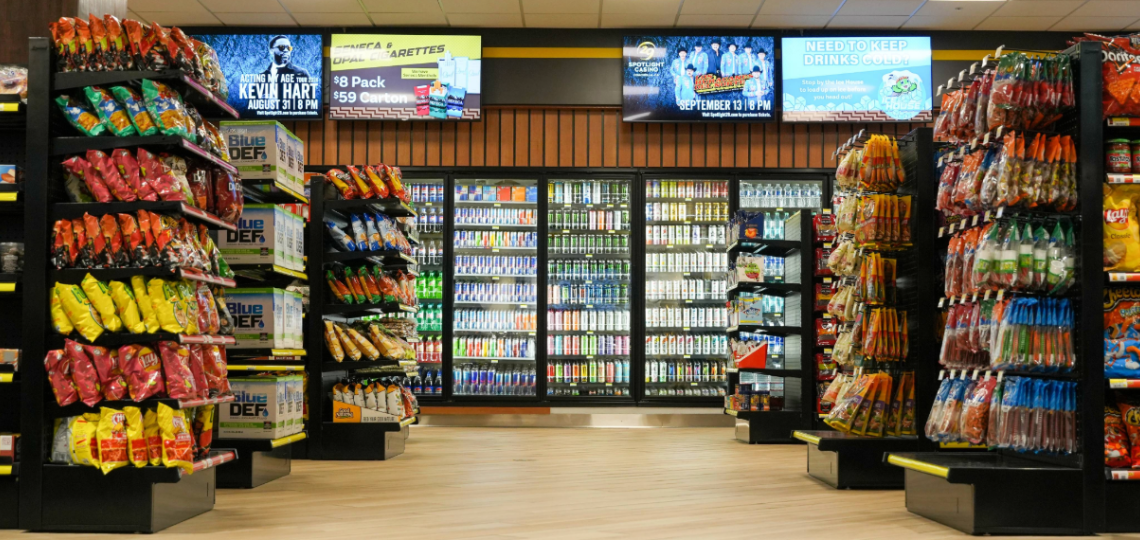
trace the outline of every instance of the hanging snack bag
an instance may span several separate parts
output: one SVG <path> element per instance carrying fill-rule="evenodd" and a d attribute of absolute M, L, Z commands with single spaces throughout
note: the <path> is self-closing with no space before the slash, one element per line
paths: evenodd
<path fill-rule="evenodd" d="M 144 436 L 146 441 L 149 465 L 156 466 L 162 465 L 162 441 L 161 430 L 158 423 L 158 416 L 156 412 L 148 409 L 144 414 Z"/>
<path fill-rule="evenodd" d="M 71 378 L 69 360 L 65 357 L 64 350 L 50 350 L 46 355 L 44 361 L 48 379 L 58 405 L 64 407 L 78 401 L 79 397 L 76 387 Z"/>
<path fill-rule="evenodd" d="M 137 302 L 131 288 L 119 281 L 111 281 L 109 284 L 111 296 L 117 309 L 117 314 L 128 331 L 133 334 L 141 334 L 146 332 L 146 327 L 141 318 Z"/>
<path fill-rule="evenodd" d="M 383 239 L 378 231 L 375 219 L 370 213 L 364 213 L 362 219 L 368 240 L 368 246 L 371 251 L 379 251 L 384 247 L 383 243 Z"/>
<path fill-rule="evenodd" d="M 123 407 L 126 424 L 127 452 L 130 463 L 137 468 L 145 467 L 148 463 L 148 450 L 145 433 L 145 426 L 142 411 L 137 407 Z"/>
<path fill-rule="evenodd" d="M 132 276 L 131 281 L 131 288 L 141 314 L 147 333 L 156 333 L 160 328 L 147 288 L 144 276 Z"/>
<path fill-rule="evenodd" d="M 147 291 L 161 329 L 174 334 L 180 334 L 184 332 L 187 322 L 187 315 L 185 307 L 182 303 L 175 289 L 165 281 L 160 278 L 153 278 L 148 283 Z"/>
<path fill-rule="evenodd" d="M 119 332 L 122 328 L 122 322 L 117 315 L 114 303 L 110 295 L 110 290 L 108 286 L 95 278 L 91 274 L 87 274 L 82 281 L 82 287 L 88 298 L 98 313 L 103 326 L 110 332 Z"/>
<path fill-rule="evenodd" d="M 149 346 L 137 345 L 125 345 L 119 348 L 119 362 L 122 370 L 127 380 L 130 397 L 134 401 L 139 402 L 153 396 L 162 394 L 165 390 L 165 384 L 162 372 L 162 364 L 157 354 Z"/>
<path fill-rule="evenodd" d="M 128 454 L 128 446 L 126 416 L 122 411 L 102 406 L 100 419 L 97 429 L 97 435 L 100 467 L 104 474 L 109 474 L 112 470 L 130 465 L 130 458 Z"/>
<path fill-rule="evenodd" d="M 137 133 L 126 110 L 117 102 L 109 91 L 97 86 L 91 86 L 84 89 L 86 96 L 103 124 L 113 135 L 121 137 L 133 136 Z"/>
<path fill-rule="evenodd" d="M 102 19 L 93 14 L 89 14 L 88 21 L 88 26 L 91 36 L 93 48 L 91 54 L 100 70 L 111 71 L 116 70 L 116 57 L 108 54 L 107 32 Z"/>
<path fill-rule="evenodd" d="M 54 52 L 60 72 L 70 72 L 78 70 L 75 59 L 74 54 L 77 48 L 75 28 L 69 17 L 62 17 L 57 21 L 49 23 L 49 28 L 51 32 L 54 45 Z"/>
<path fill-rule="evenodd" d="M 214 288 L 214 295 L 216 302 L 217 311 L 219 316 L 219 334 L 224 335 L 232 335 L 234 331 L 235 325 L 234 320 L 226 305 L 224 293 L 224 289 L 220 288 Z"/>
<path fill-rule="evenodd" d="M 157 417 L 162 439 L 162 464 L 169 468 L 177 467 L 182 469 L 185 474 L 193 474 L 193 437 L 191 428 L 187 422 L 184 412 L 160 403 L 157 410 Z"/>
<path fill-rule="evenodd" d="M 174 399 L 189 399 L 197 397 L 197 391 L 193 374 L 190 368 L 189 349 L 174 342 L 160 342 L 158 345 L 162 360 L 163 371 L 165 375 L 167 396 Z"/>
<path fill-rule="evenodd" d="M 78 253 L 78 248 L 75 244 L 75 240 L 72 231 L 72 226 L 70 220 L 59 220 L 54 223 L 52 234 L 52 245 L 51 254 L 49 259 L 52 264 L 57 270 L 66 268 L 72 265 Z"/>
<path fill-rule="evenodd" d="M 145 78 L 142 83 L 142 91 L 146 108 L 155 122 L 159 130 L 166 135 L 176 135 L 187 139 L 191 139 L 188 119 L 184 115 L 178 94 L 169 87 L 162 83 Z"/>
<path fill-rule="evenodd" d="M 88 105 L 79 100 L 66 95 L 61 95 L 54 99 L 60 109 L 67 120 L 71 125 L 84 134 L 90 137 L 102 135 L 106 128 L 101 122 L 98 116 L 90 109 Z"/>
<path fill-rule="evenodd" d="M 76 330 L 87 340 L 93 342 L 106 330 L 102 323 L 98 312 L 79 286 L 74 285 L 57 283 L 56 287 L 65 313 Z"/>
<path fill-rule="evenodd" d="M 83 345 L 96 370 L 104 399 L 111 401 L 121 400 L 127 391 L 127 385 L 119 366 L 117 351 L 111 351 L 105 348 L 91 345 Z"/>
<path fill-rule="evenodd" d="M 69 444 L 70 458 L 72 464 L 95 467 L 99 467 L 98 454 L 97 431 L 100 418 L 99 413 L 88 413 L 73 417 L 69 428 L 70 438 Z"/>
<path fill-rule="evenodd" d="M 124 110 L 135 130 L 140 136 L 151 136 L 158 133 L 158 128 L 146 107 L 143 98 L 132 88 L 124 86 L 114 86 L 110 91 Z"/>

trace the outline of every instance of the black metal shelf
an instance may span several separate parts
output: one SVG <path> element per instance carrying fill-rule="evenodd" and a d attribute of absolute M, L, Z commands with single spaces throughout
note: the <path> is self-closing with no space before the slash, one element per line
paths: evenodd
<path fill-rule="evenodd" d="M 129 213 L 141 210 L 163 214 L 178 215 L 204 224 L 213 229 L 223 229 L 237 232 L 237 226 L 224 221 L 214 215 L 180 201 L 137 201 L 133 202 L 89 203 L 56 203 L 51 205 L 51 220 L 81 218 L 86 212 L 101 215 L 116 213 Z"/>
<path fill-rule="evenodd" d="M 51 90 L 56 91 L 79 89 L 89 86 L 103 86 L 133 82 L 145 79 L 158 80 L 175 85 L 185 100 L 195 105 L 204 117 L 229 117 L 235 119 L 239 118 L 237 111 L 224 100 L 211 92 L 188 75 L 178 70 L 152 71 L 137 71 L 75 72 L 54 74 Z"/>
<path fill-rule="evenodd" d="M 365 313 L 414 313 L 418 311 L 416 307 L 394 302 L 388 302 L 377 304 L 330 304 L 323 306 L 321 310 L 323 314 L 342 314 Z"/>
<path fill-rule="evenodd" d="M 383 199 L 348 199 L 324 200 L 323 205 L 326 210 L 333 210 L 342 213 L 349 213 L 367 210 L 383 213 L 392 217 L 414 217 L 418 215 L 412 207 L 397 198 L 390 197 Z"/>
<path fill-rule="evenodd" d="M 738 252 L 743 252 L 755 254 L 775 256 L 784 256 L 793 251 L 803 249 L 803 243 L 799 241 L 770 239 L 755 239 L 753 240 L 735 241 L 730 243 L 727 248 L 729 253 Z"/>
<path fill-rule="evenodd" d="M 89 407 L 82 403 L 74 403 L 62 408 L 57 403 L 53 402 L 48 405 L 45 412 L 49 418 L 61 418 L 75 416 L 87 413 L 100 413 L 102 407 L 121 409 L 125 407 L 137 407 L 145 409 L 157 408 L 159 404 L 163 404 L 174 409 L 185 409 L 207 405 L 229 403 L 236 399 L 232 395 L 209 398 L 175 399 L 166 397 L 158 398 L 151 398 L 138 402 L 129 400 L 109 401 L 100 401 L 94 406 Z"/>
<path fill-rule="evenodd" d="M 232 174 L 239 174 L 236 167 L 220 157 L 211 153 L 190 141 L 178 136 L 156 135 L 154 136 L 139 136 L 123 137 L 105 136 L 89 137 L 85 136 L 59 137 L 52 139 L 52 155 L 60 156 L 86 153 L 89 150 L 110 150 L 129 147 L 144 147 L 169 151 L 179 151 L 207 161 L 213 165 L 221 168 Z"/>
<path fill-rule="evenodd" d="M 337 262 L 358 261 L 363 260 L 374 264 L 386 266 L 391 266 L 415 264 L 415 259 L 408 255 L 396 250 L 383 250 L 379 251 L 364 251 L 330 252 L 324 253 L 323 258 L 324 262 Z"/>
<path fill-rule="evenodd" d="M 234 280 L 187 269 L 178 269 L 172 270 L 165 267 L 147 267 L 139 268 L 90 269 L 73 268 L 58 270 L 49 270 L 48 277 L 49 281 L 71 284 L 80 284 L 85 277 L 89 274 L 101 281 L 118 280 L 128 280 L 133 276 L 156 277 L 171 279 L 187 279 L 230 288 L 238 286 Z"/>
<path fill-rule="evenodd" d="M 771 326 L 747 324 L 728 327 L 726 331 L 729 333 L 748 332 L 761 334 L 790 335 L 800 334 L 802 331 L 802 327 L 780 326 Z"/>

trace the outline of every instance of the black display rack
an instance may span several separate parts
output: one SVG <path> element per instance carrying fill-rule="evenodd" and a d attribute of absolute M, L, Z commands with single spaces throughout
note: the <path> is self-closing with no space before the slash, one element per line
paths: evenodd
<path fill-rule="evenodd" d="M 783 356 L 769 355 L 767 361 L 780 363 L 783 368 L 741 368 L 729 367 L 728 394 L 732 395 L 740 384 L 742 373 L 755 373 L 779 377 L 784 381 L 784 402 L 782 410 L 762 411 L 738 411 L 726 407 L 724 413 L 737 418 L 736 438 L 747 443 L 792 443 L 791 433 L 796 430 L 811 428 L 814 411 L 814 335 L 812 301 L 814 290 L 812 280 L 815 265 L 811 214 L 803 209 L 786 221 L 785 239 L 736 240 L 730 236 L 727 247 L 732 272 L 737 256 L 744 253 L 781 257 L 786 261 L 784 282 L 739 282 L 728 289 L 729 301 L 743 291 L 785 297 L 784 326 L 734 325 L 727 329 L 730 339 L 742 332 L 783 336 L 786 340 Z"/>
<path fill-rule="evenodd" d="M 26 109 L 20 101 L 18 95 L 0 95 L 0 163 L 16 166 L 22 173 L 26 167 L 25 143 L 26 133 Z M 22 273 L 0 273 L 0 325 L 9 330 L 0 337 L 0 348 L 21 350 L 22 314 L 23 298 Z M 24 183 L 0 184 L 0 217 L 6 220 L 7 226 L 0 228 L 0 242 L 24 242 L 24 236 Z M 21 377 L 15 371 L 15 365 L 0 365 L 0 433 L 20 433 L 20 391 L 22 387 Z M 0 460 L 0 529 L 13 529 L 18 527 L 19 489 L 19 466 L 11 460 Z"/>
<path fill-rule="evenodd" d="M 21 310 L 23 352 L 20 359 L 20 464 L 11 470 L 19 473 L 19 528 L 34 531 L 110 532 L 154 532 L 213 509 L 217 467 L 236 460 L 240 453 L 216 441 L 211 457 L 195 462 L 193 475 L 165 467 L 122 468 L 107 476 L 93 468 L 49 463 L 47 457 L 53 418 L 66 412 L 56 405 L 48 388 L 42 360 L 48 348 L 62 341 L 50 329 L 48 307 L 49 279 L 75 280 L 77 271 L 48 272 L 48 251 L 51 220 L 86 211 L 117 212 L 144 208 L 183 215 L 212 229 L 234 229 L 216 217 L 179 203 L 150 202 L 79 205 L 55 202 L 60 199 L 53 162 L 61 152 L 137 144 L 162 146 L 194 156 L 199 153 L 180 142 L 157 138 L 137 141 L 104 137 L 76 140 L 74 131 L 58 118 L 52 96 L 93 84 L 124 83 L 146 77 L 166 79 L 198 106 L 205 117 L 237 116 L 230 107 L 183 74 L 130 72 L 81 73 L 54 73 L 51 42 L 46 38 L 30 38 L 25 177 L 21 198 L 24 208 L 25 272 L 19 286 L 25 301 Z M 184 342 L 206 342 L 206 338 L 161 335 Z M 230 337 L 210 337 L 209 342 L 223 342 Z M 230 283 L 205 278 L 212 283 L 224 286 Z M 155 337 L 135 336 L 135 341 Z M 107 337 L 101 341 L 123 341 Z"/>

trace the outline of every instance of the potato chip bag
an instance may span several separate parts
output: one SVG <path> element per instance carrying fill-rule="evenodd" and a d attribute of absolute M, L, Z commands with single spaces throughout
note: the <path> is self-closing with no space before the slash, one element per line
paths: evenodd
<path fill-rule="evenodd" d="M 378 171 L 372 166 L 365 166 L 363 169 L 364 174 L 373 190 L 375 190 L 377 197 L 382 199 L 390 197 L 390 192 L 388 186 L 383 179 L 382 173 Z"/>
<path fill-rule="evenodd" d="M 148 293 L 156 316 L 162 330 L 179 335 L 185 331 L 187 320 L 185 306 L 181 301 L 178 294 L 172 286 L 161 278 L 152 278 L 148 284 Z"/>
<path fill-rule="evenodd" d="M 146 332 L 146 327 L 141 318 L 137 302 L 130 287 L 121 282 L 111 280 L 110 284 L 111 296 L 115 304 L 117 310 L 117 314 L 128 331 L 133 334 L 141 334 Z"/>
<path fill-rule="evenodd" d="M 44 358 L 45 367 L 52 390 L 58 404 L 62 407 L 78 402 L 78 392 L 70 376 L 70 368 L 69 361 L 66 357 L 63 350 L 49 350 Z"/>
<path fill-rule="evenodd" d="M 236 224 L 242 212 L 244 205 L 244 195 L 241 178 L 219 168 L 214 168 L 212 173 L 215 212 L 218 217 L 227 223 Z"/>
<path fill-rule="evenodd" d="M 1140 270 L 1140 227 L 1137 220 L 1137 209 L 1135 204 L 1137 193 L 1135 186 L 1122 185 L 1113 187 L 1105 183 L 1104 190 L 1104 271 L 1133 272 Z"/>
<path fill-rule="evenodd" d="M 181 280 L 174 283 L 174 287 L 178 294 L 180 303 L 182 304 L 186 313 L 185 334 L 190 335 L 197 335 L 201 333 L 198 323 L 199 311 L 197 296 L 193 287 L 187 280 Z"/>
<path fill-rule="evenodd" d="M 327 171 L 325 177 L 327 182 L 334 185 L 343 199 L 348 199 L 365 198 L 367 197 L 361 197 L 355 185 L 355 181 L 344 172 L 335 168 Z"/>
<path fill-rule="evenodd" d="M 1128 438 L 1128 445 L 1130 452 L 1132 467 L 1140 469 L 1140 405 L 1137 405 L 1135 398 L 1130 397 L 1126 399 L 1119 399 L 1117 404 L 1120 409 L 1123 422 Z"/>
<path fill-rule="evenodd" d="M 121 104 L 117 102 L 109 91 L 97 86 L 89 86 L 83 90 L 88 100 L 91 104 L 102 123 L 116 136 L 122 137 L 133 136 L 137 134 L 129 116 Z"/>
<path fill-rule="evenodd" d="M 87 151 L 86 156 L 87 160 L 98 174 L 100 178 L 117 200 L 128 202 L 136 201 L 138 196 L 128 183 L 122 178 L 117 167 L 112 158 L 102 151 L 93 149 Z"/>
<path fill-rule="evenodd" d="M 95 278 L 91 274 L 87 274 L 82 281 L 82 287 L 87 296 L 98 313 L 103 325 L 108 331 L 117 332 L 122 329 L 122 322 L 117 314 L 114 303 L 110 295 L 110 290 L 108 286 Z"/>
<path fill-rule="evenodd" d="M 69 183 L 71 178 L 76 178 L 81 179 L 89 194 L 95 201 L 104 203 L 113 201 L 113 197 L 109 189 L 90 162 L 79 156 L 74 156 L 62 162 L 62 166 L 69 177 Z"/>
<path fill-rule="evenodd" d="M 84 349 L 95 368 L 104 399 L 114 401 L 122 399 L 128 390 L 117 358 L 119 352 L 102 347 L 90 345 L 83 345 Z"/>
<path fill-rule="evenodd" d="M 196 344 L 186 346 L 189 352 L 189 359 L 188 364 L 193 378 L 195 390 L 198 397 L 205 398 L 209 397 L 209 384 L 205 376 L 204 367 L 205 345 Z"/>
<path fill-rule="evenodd" d="M 190 187 L 187 176 L 189 168 L 186 159 L 180 156 L 171 155 L 164 153 L 160 155 L 161 162 L 166 165 L 171 175 L 176 181 L 185 201 L 192 205 L 197 205 L 197 201 Z"/>
<path fill-rule="evenodd" d="M 99 466 L 105 474 L 109 474 L 112 470 L 130 465 L 127 436 L 126 415 L 121 411 L 103 406 L 101 416 L 97 426 L 97 434 L 99 461 Z"/>
<path fill-rule="evenodd" d="M 197 408 L 197 412 L 193 424 L 193 434 L 196 448 L 195 459 L 205 459 L 209 457 L 212 441 L 212 434 L 214 425 L 215 405 L 206 405 Z"/>
<path fill-rule="evenodd" d="M 181 468 L 185 474 L 193 474 L 193 437 L 191 428 L 188 424 L 183 411 L 174 409 L 160 402 L 157 411 L 158 424 L 162 440 L 162 464 L 169 468 L 176 467 Z"/>
<path fill-rule="evenodd" d="M 174 399 L 192 399 L 198 397 L 194 376 L 190 367 L 190 353 L 186 347 L 174 342 L 167 341 L 158 343 L 158 347 L 161 354 L 163 370 L 165 376 L 167 396 Z"/>
<path fill-rule="evenodd" d="M 75 329 L 65 313 L 60 298 L 57 286 L 51 289 L 50 302 L 50 309 L 52 324 L 57 333 L 67 336 Z"/>
<path fill-rule="evenodd" d="M 145 426 L 142 411 L 137 407 L 123 407 L 126 423 L 127 447 L 128 456 L 131 463 L 138 468 L 145 467 L 148 463 L 148 450 L 145 432 Z"/>
<path fill-rule="evenodd" d="M 228 393 L 230 390 L 227 377 L 227 363 L 223 353 L 224 349 L 216 345 L 205 345 L 202 350 L 203 370 L 207 385 L 206 386 L 207 390 L 210 395 L 219 395 Z"/>
<path fill-rule="evenodd" d="M 162 365 L 158 355 L 148 346 L 129 344 L 119 348 L 119 365 L 127 380 L 130 397 L 134 401 L 139 402 L 152 396 L 159 395 L 165 391 L 165 384 L 162 372 Z"/>
<path fill-rule="evenodd" d="M 64 311 L 71 323 L 80 334 L 89 341 L 94 342 L 105 330 L 98 313 L 80 287 L 75 285 L 57 283 L 56 287 Z"/>
<path fill-rule="evenodd" d="M 180 106 L 180 100 L 176 92 L 166 85 L 160 82 L 148 79 L 144 79 L 142 83 L 142 90 L 145 106 L 161 132 L 165 135 L 176 135 L 190 140 L 191 135 L 188 129 L 188 122 Z"/>
<path fill-rule="evenodd" d="M 146 441 L 148 456 L 148 460 L 151 465 L 157 466 L 162 465 L 163 446 L 162 441 L 161 430 L 159 426 L 157 413 L 153 410 L 147 410 L 144 415 L 144 436 Z"/>
<path fill-rule="evenodd" d="M 83 345 L 70 339 L 65 339 L 64 354 L 67 360 L 71 379 L 75 386 L 81 401 L 88 406 L 93 406 L 102 400 L 101 389 L 97 372 Z"/>
<path fill-rule="evenodd" d="M 151 136 L 158 133 L 158 128 L 146 107 L 143 99 L 133 88 L 122 86 L 116 86 L 111 88 L 111 92 L 124 109 L 129 118 L 131 123 L 140 135 L 145 136 Z"/>
<path fill-rule="evenodd" d="M 375 194 L 368 182 L 361 174 L 357 168 L 353 166 L 347 166 L 348 174 L 353 184 L 357 189 L 360 194 L 360 198 L 365 199 L 373 198 Z"/>
<path fill-rule="evenodd" d="M 112 266 L 118 268 L 125 268 L 131 265 L 130 257 L 125 248 L 120 229 L 118 220 L 116 214 L 106 214 L 100 218 L 100 230 L 104 240 L 107 254 L 111 261 Z"/>
<path fill-rule="evenodd" d="M 144 276 L 132 276 L 131 281 L 131 287 L 145 326 L 147 333 L 156 333 L 160 328 L 154 308 L 148 293 Z"/>
<path fill-rule="evenodd" d="M 111 158 L 119 175 L 130 187 L 139 199 L 149 201 L 158 201 L 158 196 L 154 189 L 143 178 L 138 162 L 128 149 L 120 148 L 111 151 Z"/>
<path fill-rule="evenodd" d="M 72 464 L 99 467 L 99 460 L 97 436 L 98 425 L 101 418 L 98 413 L 87 413 L 73 418 L 70 425 L 69 451 Z"/>
<path fill-rule="evenodd" d="M 60 109 L 67 120 L 71 125 L 84 134 L 91 137 L 102 135 L 106 128 L 101 122 L 98 116 L 91 110 L 87 104 L 79 100 L 66 95 L 60 95 L 54 101 Z"/>
<path fill-rule="evenodd" d="M 1110 404 L 1105 406 L 1104 420 L 1105 442 L 1105 466 L 1115 468 L 1126 468 L 1132 466 L 1132 460 L 1130 456 L 1130 452 L 1128 435 L 1120 411 Z"/>
<path fill-rule="evenodd" d="M 215 335 L 220 331 L 220 325 L 219 318 L 214 297 L 210 290 L 209 286 L 203 282 L 199 282 L 196 289 L 196 293 L 195 297 L 198 309 L 198 327 L 201 333 Z"/>
<path fill-rule="evenodd" d="M 160 199 L 164 201 L 181 201 L 186 200 L 186 196 L 179 181 L 172 175 L 169 167 L 144 148 L 138 148 L 136 154 L 139 167 L 144 179 L 152 188 Z"/>

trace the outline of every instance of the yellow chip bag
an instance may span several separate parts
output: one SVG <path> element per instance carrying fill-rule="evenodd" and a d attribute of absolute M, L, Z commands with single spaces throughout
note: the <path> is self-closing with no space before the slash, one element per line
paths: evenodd
<path fill-rule="evenodd" d="M 129 332 L 133 334 L 141 334 L 146 331 L 146 327 L 142 321 L 139 312 L 137 303 L 131 288 L 120 282 L 111 280 L 110 284 L 111 296 L 116 306 L 118 314 L 124 325 Z"/>
<path fill-rule="evenodd" d="M 89 341 L 94 342 L 105 330 L 98 313 L 81 288 L 75 285 L 57 283 L 56 287 L 65 313 L 71 323 L 80 334 Z"/>
<path fill-rule="evenodd" d="M 97 430 L 100 417 L 99 413 L 87 413 L 73 418 L 70 427 L 69 452 L 72 464 L 99 467 L 99 462 L 97 436 Z"/>
<path fill-rule="evenodd" d="M 147 285 L 143 276 L 132 276 L 131 281 L 132 289 L 147 332 L 152 334 L 158 332 L 160 328 L 154 309 L 147 290 Z"/>
<path fill-rule="evenodd" d="M 148 291 L 155 314 L 162 330 L 179 335 L 185 331 L 187 319 L 185 307 L 176 291 L 166 282 L 160 278 L 153 278 L 148 283 Z"/>
<path fill-rule="evenodd" d="M 123 411 L 126 421 L 126 431 L 128 455 L 130 461 L 134 466 L 139 468 L 144 467 L 148 464 L 148 449 L 145 432 L 143 416 L 141 410 L 137 407 L 124 407 Z"/>
<path fill-rule="evenodd" d="M 185 474 L 193 474 L 193 436 L 191 427 L 188 423 L 183 410 L 176 410 L 164 404 L 160 403 L 157 411 L 159 427 L 162 439 L 162 464 L 169 468 L 177 467 L 182 469 Z"/>
<path fill-rule="evenodd" d="M 201 333 L 198 324 L 198 314 L 199 308 L 194 287 L 187 280 L 181 280 L 174 284 L 175 289 L 179 295 L 187 314 L 187 321 L 185 325 L 185 334 L 190 335 L 197 335 Z"/>
<path fill-rule="evenodd" d="M 127 435 L 126 416 L 122 411 L 110 408 L 103 407 L 101 416 L 97 429 L 100 468 L 105 474 L 109 474 L 112 470 L 129 465 Z"/>
<path fill-rule="evenodd" d="M 87 274 L 82 281 L 82 288 L 99 314 L 104 327 L 111 332 L 119 332 L 122 328 L 122 322 L 119 318 L 116 312 L 114 303 L 110 295 L 110 290 L 108 286 L 95 278 L 91 274 Z"/>
<path fill-rule="evenodd" d="M 1104 229 L 1103 238 L 1104 248 L 1103 259 L 1105 271 L 1134 272 L 1140 269 L 1140 230 L 1135 199 L 1137 195 L 1136 187 L 1124 185 L 1112 187 L 1106 184 L 1104 188 L 1103 213 Z"/>
<path fill-rule="evenodd" d="M 53 326 L 58 333 L 65 336 L 70 334 L 74 329 L 74 327 L 64 311 L 60 297 L 58 287 L 53 287 L 51 292 L 50 307 L 51 318 Z"/>
<path fill-rule="evenodd" d="M 158 424 L 157 415 L 154 410 L 146 410 L 144 418 L 144 433 L 147 450 L 148 461 L 152 465 L 157 466 L 162 465 L 162 442 L 161 431 Z"/>

